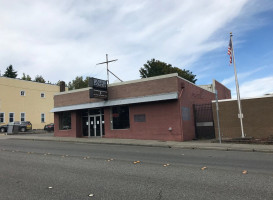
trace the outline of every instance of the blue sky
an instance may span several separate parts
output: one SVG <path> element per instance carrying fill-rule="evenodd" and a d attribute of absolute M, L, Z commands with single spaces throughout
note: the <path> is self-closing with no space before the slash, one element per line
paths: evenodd
<path fill-rule="evenodd" d="M 190 0 L 164 1 L 151 0 L 147 1 L 115 0 L 96 1 L 74 0 L 24 0 L 12 1 L 0 0 L 0 69 L 2 74 L 11 63 L 18 72 L 19 79 L 24 72 L 33 78 L 37 75 L 41 75 L 47 80 L 54 83 L 59 80 L 70 81 L 77 76 L 92 76 L 106 80 L 106 71 L 105 66 L 96 64 L 105 60 L 105 54 L 109 53 L 109 59 L 118 59 L 118 61 L 110 64 L 110 69 L 124 81 L 129 80 L 140 79 L 139 70 L 147 60 L 154 58 L 171 64 L 182 69 L 187 69 L 197 75 L 197 84 L 210 84 L 214 78 L 231 89 L 233 98 L 236 98 L 234 74 L 233 65 L 230 66 L 227 51 L 229 40 L 229 32 L 233 32 L 234 49 L 240 89 L 242 97 L 250 97 L 259 96 L 273 92 L 273 0 L 239 0 L 235 1 L 217 0 L 204 0 L 194 1 Z M 110 82 L 117 82 L 116 78 L 111 75 Z"/>

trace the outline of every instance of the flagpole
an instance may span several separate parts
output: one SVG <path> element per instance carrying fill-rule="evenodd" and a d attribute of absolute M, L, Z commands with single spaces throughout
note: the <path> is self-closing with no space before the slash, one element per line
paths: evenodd
<path fill-rule="evenodd" d="M 242 111 L 240 98 L 239 85 L 237 77 L 237 74 L 235 60 L 234 51 L 232 37 L 233 36 L 231 32 L 230 34 L 230 38 L 232 46 L 232 55 L 233 59 L 234 71 L 235 75 L 236 89 L 237 94 L 238 108 L 239 112 L 238 117 L 240 119 L 241 131 L 242 138 L 246 138 L 245 137 L 243 126 L 243 119 L 242 121 L 243 116 Z"/>

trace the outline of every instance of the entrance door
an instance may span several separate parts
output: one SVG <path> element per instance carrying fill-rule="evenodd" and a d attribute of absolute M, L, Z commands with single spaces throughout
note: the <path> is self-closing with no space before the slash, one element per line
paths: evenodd
<path fill-rule="evenodd" d="M 93 136 L 97 137 L 101 137 L 102 135 L 101 136 L 102 131 L 101 120 L 101 115 L 93 115 L 89 116 L 89 136 L 93 137 Z"/>

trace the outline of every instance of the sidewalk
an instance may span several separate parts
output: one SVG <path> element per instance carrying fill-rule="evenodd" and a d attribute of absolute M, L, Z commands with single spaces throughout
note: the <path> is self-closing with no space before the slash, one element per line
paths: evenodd
<path fill-rule="evenodd" d="M 0 134 L 0 139 L 20 139 L 25 140 L 46 141 L 69 142 L 100 144 L 128 145 L 142 146 L 155 147 L 176 148 L 187 149 L 193 149 L 212 150 L 233 151 L 260 152 L 264 152 L 273 153 L 273 145 L 251 144 L 245 144 L 223 143 L 222 144 L 216 143 L 212 143 L 208 140 L 187 141 L 185 142 L 166 141 L 148 140 L 125 139 L 107 138 L 82 138 L 60 137 L 54 137 L 52 133 L 47 133 L 43 134 L 37 134 L 15 135 L 8 135 Z"/>

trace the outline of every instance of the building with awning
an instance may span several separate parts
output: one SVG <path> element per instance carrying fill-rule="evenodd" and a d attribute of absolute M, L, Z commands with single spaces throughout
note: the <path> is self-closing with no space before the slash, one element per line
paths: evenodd
<path fill-rule="evenodd" d="M 196 137 L 195 130 L 195 123 L 193 107 L 194 104 L 200 104 L 211 103 L 215 98 L 214 91 L 216 87 L 220 98 L 230 98 L 230 91 L 226 87 L 215 81 L 211 85 L 203 86 L 198 86 L 178 76 L 178 73 L 159 76 L 131 81 L 109 84 L 98 79 L 92 79 L 90 87 L 76 90 L 60 92 L 54 96 L 54 108 L 50 111 L 54 113 L 54 120 L 55 126 L 54 135 L 66 137 L 95 137 L 116 138 L 139 139 L 181 141 L 190 140 Z"/>

